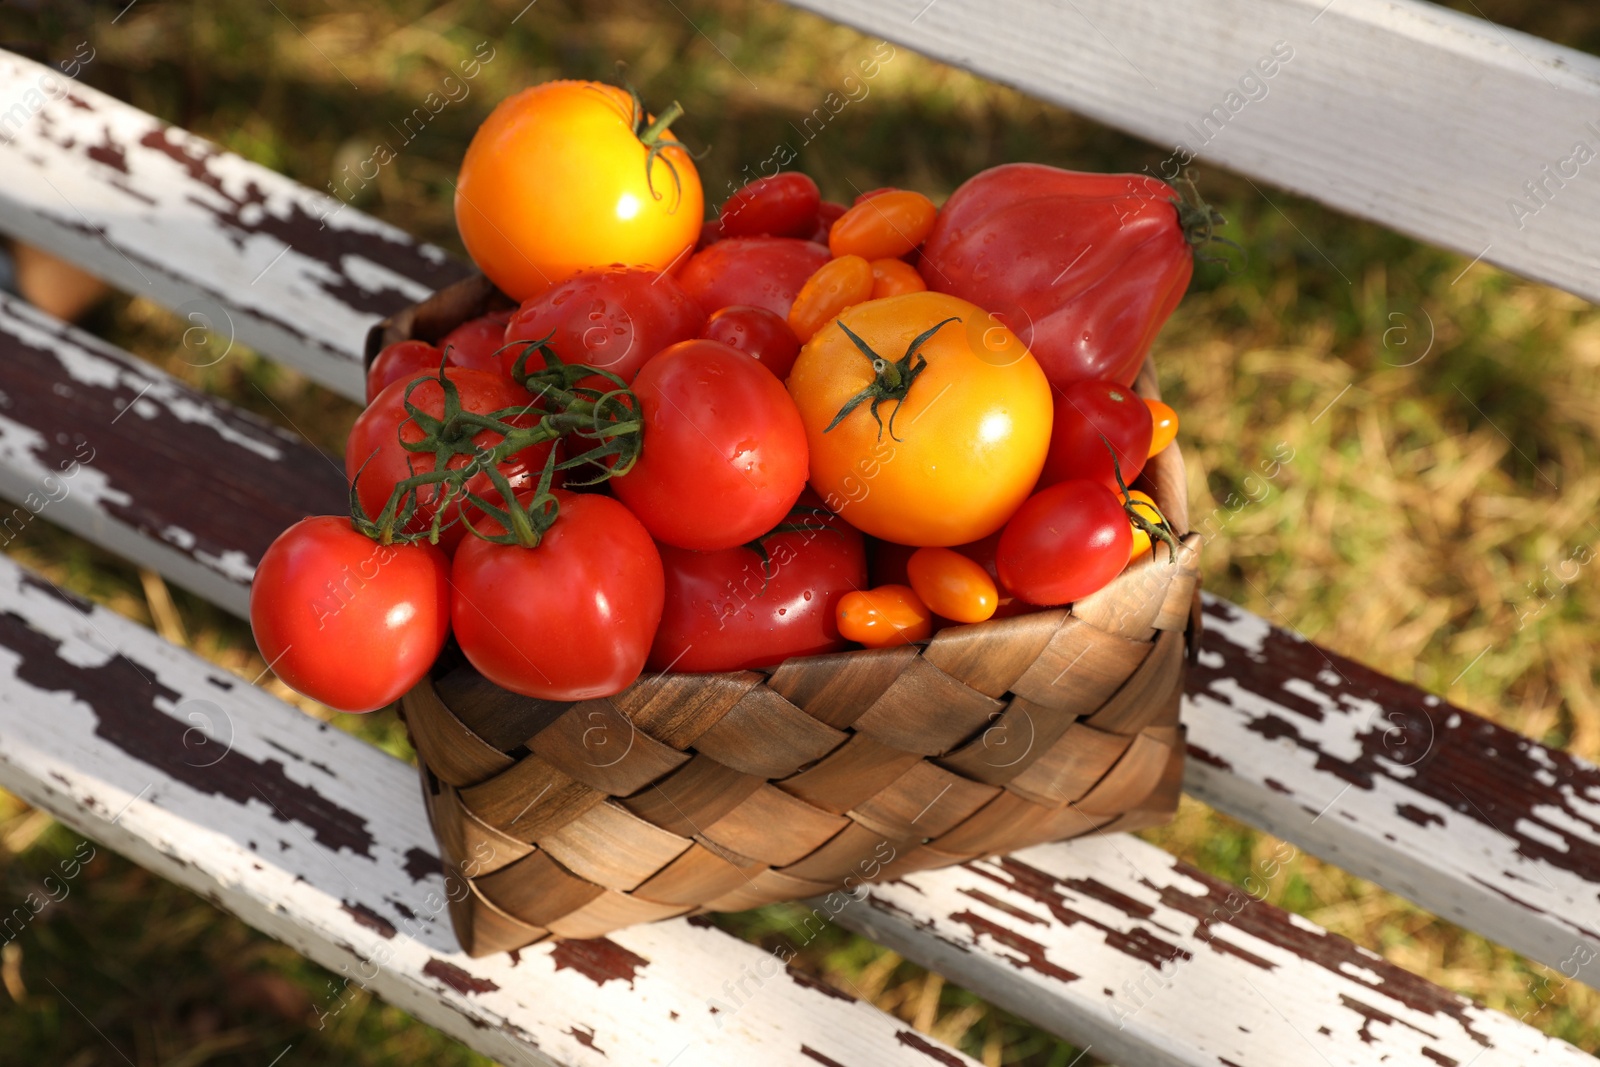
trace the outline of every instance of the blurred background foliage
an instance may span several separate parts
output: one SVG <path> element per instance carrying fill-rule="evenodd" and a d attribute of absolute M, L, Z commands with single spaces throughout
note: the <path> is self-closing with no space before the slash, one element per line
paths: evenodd
<path fill-rule="evenodd" d="M 1600 760 L 1600 703 L 1592 652 L 1600 638 L 1600 591 L 1587 567 L 1566 582 L 1553 569 L 1597 543 L 1600 317 L 1591 304 L 1201 165 L 1200 182 L 1249 256 L 1237 267 L 1204 266 L 1156 349 L 1165 389 L 1181 414 L 1196 526 L 1207 533 L 1206 586 L 1281 624 L 1554 746 Z M 1139 170 L 1168 152 L 901 49 L 811 144 L 792 126 L 855 72 L 875 41 L 767 0 L 456 2 L 299 0 L 224 5 L 182 0 L 8 2 L 0 6 L 3 47 L 56 63 L 92 44 L 84 81 L 240 153 L 457 252 L 449 183 L 473 130 L 500 97 L 549 77 L 618 78 L 618 62 L 649 101 L 681 100 L 689 112 L 675 132 L 706 154 L 701 164 L 710 201 L 785 142 L 833 199 L 887 183 L 944 195 L 980 168 L 1022 158 L 1082 169 Z M 359 992 L 319 1026 L 333 976 L 194 896 L 99 848 L 69 893 L 0 951 L 0 1044 L 5 1062 L 90 1065 L 335 1064 L 487 1063 L 452 1040 Z M 1270 881 L 1266 897 L 1408 968 L 1592 1051 L 1600 1048 L 1600 996 L 1307 856 Z M 1067 1065 L 1078 1052 L 872 944 L 833 928 L 807 948 L 798 964 L 991 1064 Z M 7 546 L 7 553 L 251 679 L 263 670 L 245 624 L 41 522 Z M 248 351 L 201 370 L 179 356 L 183 325 L 148 301 L 116 294 L 90 313 L 85 326 L 179 375 L 278 422 L 288 418 L 336 454 L 357 409 Z M 1187 799 L 1173 825 L 1143 835 L 1207 871 L 1240 883 L 1278 842 Z M 0 793 L 0 900 L 19 900 L 85 842 L 42 813 Z M 1600 6 L 1584 0 L 1465 0 L 1449 6 L 1582 49 L 1600 52 Z M 494 52 L 467 92 L 410 137 L 402 123 L 484 41 Z M 752 941 L 782 938 L 799 912 L 784 905 L 719 920 Z M 392 714 L 337 720 L 403 758 L 410 754 Z M 365 186 L 344 179 L 382 143 L 399 157 Z M 1295 456 L 1273 480 L 1250 477 L 1287 448 Z M 321 718 L 331 715 L 269 680 L 267 686 Z"/>

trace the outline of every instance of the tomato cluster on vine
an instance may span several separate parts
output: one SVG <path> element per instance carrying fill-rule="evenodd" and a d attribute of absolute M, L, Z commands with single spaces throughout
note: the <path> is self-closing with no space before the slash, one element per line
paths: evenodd
<path fill-rule="evenodd" d="M 568 702 L 611 695 L 648 671 L 710 672 L 770 668 L 791 657 L 918 642 L 945 626 L 978 624 L 1082 600 L 1132 565 L 1171 564 L 1175 534 L 1151 495 L 1130 487 L 1178 430 L 1172 409 L 1131 389 L 1154 337 L 1189 282 L 1194 251 L 1220 220 L 1194 196 L 1143 176 L 1082 174 L 1034 164 L 998 166 L 967 181 L 941 205 L 917 191 L 886 187 L 834 204 L 807 175 L 790 171 L 746 184 L 706 222 L 695 159 L 669 128 L 682 109 L 651 116 L 632 92 L 588 82 L 550 82 L 506 99 L 480 128 L 464 158 L 454 206 L 462 239 L 478 266 L 515 305 L 385 347 L 369 364 L 366 401 L 345 447 L 351 514 L 308 518 L 278 536 L 258 565 L 250 613 L 259 648 L 286 684 L 339 710 L 368 711 L 387 705 L 426 677 L 449 639 L 488 681 L 525 696 Z"/>

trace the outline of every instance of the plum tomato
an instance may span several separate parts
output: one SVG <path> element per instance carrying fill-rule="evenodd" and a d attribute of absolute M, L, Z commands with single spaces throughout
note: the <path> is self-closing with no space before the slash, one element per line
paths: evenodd
<path fill-rule="evenodd" d="M 495 373 L 502 373 L 502 359 L 499 351 L 505 342 L 505 330 L 512 311 L 496 311 L 467 321 L 454 328 L 440 340 L 439 347 L 444 350 L 451 365 Z"/>
<path fill-rule="evenodd" d="M 1152 415 L 1153 431 L 1148 456 L 1153 457 L 1173 442 L 1178 430 L 1178 418 L 1173 408 L 1161 401 L 1146 398 L 1145 403 Z"/>
<path fill-rule="evenodd" d="M 784 172 L 754 180 L 737 191 L 722 205 L 717 219 L 722 237 L 776 236 L 787 237 L 807 237 L 813 231 L 821 198 L 817 185 L 810 177 L 798 172 Z"/>
<path fill-rule="evenodd" d="M 995 582 L 979 564 L 951 548 L 925 547 L 915 551 L 908 560 L 907 571 L 910 586 L 933 613 L 956 622 L 969 624 L 982 622 L 993 616 L 998 605 L 998 592 Z"/>
<path fill-rule="evenodd" d="M 806 240 L 778 237 L 750 237 L 723 239 L 690 257 L 678 275 L 679 285 L 708 314 L 727 306 L 748 305 L 763 307 L 786 319 L 800 287 L 831 257 L 825 246 Z"/>
<path fill-rule="evenodd" d="M 440 348 L 423 341 L 413 339 L 395 342 L 383 348 L 373 360 L 367 371 L 366 382 L 366 399 L 369 404 L 389 384 L 402 379 L 409 381 L 417 377 L 436 377 L 444 358 Z"/>
<path fill-rule="evenodd" d="M 448 635 L 450 612 L 449 562 L 441 550 L 427 543 L 382 545 L 354 529 L 348 516 L 324 516 L 302 519 L 279 535 L 264 553 L 256 569 L 250 592 L 250 622 L 257 646 L 274 673 L 294 690 L 344 712 L 368 712 L 387 706 L 419 682 L 431 668 Z"/>
<path fill-rule="evenodd" d="M 451 568 L 451 617 L 456 639 L 469 662 L 491 682 L 514 693 L 547 700 L 573 701 L 610 696 L 629 686 L 643 669 L 662 613 L 664 584 L 660 555 L 641 523 L 616 500 L 597 494 L 574 494 L 559 490 L 554 493 L 560 512 L 536 548 L 500 544 L 473 536 L 460 546 Z"/>
<path fill-rule="evenodd" d="M 952 546 L 952 550 L 971 560 L 984 570 L 996 587 L 996 608 L 991 618 L 1002 619 L 1034 611 L 1038 608 L 1015 597 L 999 580 L 995 560 L 995 554 L 1002 531 L 997 531 L 985 538 L 962 545 Z M 911 556 L 918 552 L 919 548 L 873 539 L 869 552 L 869 576 L 872 585 L 898 584 L 905 585 L 910 584 L 909 563 Z"/>
<path fill-rule="evenodd" d="M 707 339 L 718 341 L 747 354 L 768 369 L 780 381 L 786 378 L 800 349 L 800 343 L 783 318 L 764 308 L 749 306 L 732 306 L 715 311 L 707 320 L 701 336 Z"/>
<path fill-rule="evenodd" d="M 923 291 L 928 288 L 915 268 L 901 259 L 888 258 L 870 261 L 873 277 L 872 300 L 906 293 Z"/>
<path fill-rule="evenodd" d="M 1115 492 L 1120 492 L 1117 479 L 1119 471 L 1123 485 L 1131 484 L 1141 473 L 1150 453 L 1152 421 L 1150 408 L 1130 389 L 1110 381 L 1090 380 L 1055 389 L 1053 426 L 1050 446 L 1039 482 L 1040 488 L 1071 479 L 1088 479 L 1100 482 Z"/>
<path fill-rule="evenodd" d="M 903 585 L 884 585 L 865 591 L 848 592 L 838 600 L 837 615 L 839 633 L 845 638 L 870 648 L 881 648 L 912 643 L 926 639 L 932 632 L 932 614 L 911 587 Z"/>
<path fill-rule="evenodd" d="M 1041 607 L 1068 604 L 1099 590 L 1117 576 L 1128 564 L 1132 539 L 1130 522 L 1116 494 L 1097 481 L 1079 479 L 1055 484 L 1030 496 L 1006 525 L 999 541 L 996 559 L 999 577 L 1017 596 Z"/>
<path fill-rule="evenodd" d="M 830 251 L 834 256 L 857 255 L 869 260 L 901 257 L 916 249 L 933 229 L 938 210 L 929 198 L 915 191 L 896 189 L 881 192 L 858 202 L 832 225 L 828 240 Z"/>
<path fill-rule="evenodd" d="M 665 608 L 648 663 L 649 669 L 685 672 L 732 671 L 775 665 L 788 658 L 838 651 L 846 647 L 837 627 L 836 608 L 839 597 L 868 585 L 863 537 L 836 516 L 798 509 L 778 529 L 758 539 L 761 551 L 749 544 L 705 553 L 661 545 L 666 591 Z"/>
<path fill-rule="evenodd" d="M 656 540 L 676 547 L 707 551 L 743 545 L 782 522 L 804 488 L 807 468 L 806 431 L 791 399 L 775 376 L 744 354 L 720 342 L 698 339 L 672 346 L 646 364 L 633 384 L 644 422 L 642 452 L 631 470 L 608 481 L 615 495 L 632 510 Z"/>
<path fill-rule="evenodd" d="M 788 314 L 788 324 L 802 344 L 846 309 L 872 298 L 876 278 L 871 264 L 860 256 L 846 255 L 831 260 L 816 271 L 800 289 Z"/>
<path fill-rule="evenodd" d="M 699 336 L 706 315 L 668 274 L 617 268 L 582 272 L 567 281 L 523 303 L 503 330 L 503 343 L 508 343 L 500 358 L 504 372 L 509 375 L 526 346 L 509 343 L 549 339 L 550 347 L 564 363 L 582 363 L 604 369 L 630 383 L 644 364 L 667 346 Z M 615 387 L 605 379 L 596 375 L 579 383 L 606 391 Z M 534 370 L 544 365 L 536 352 L 530 355 L 526 367 Z"/>

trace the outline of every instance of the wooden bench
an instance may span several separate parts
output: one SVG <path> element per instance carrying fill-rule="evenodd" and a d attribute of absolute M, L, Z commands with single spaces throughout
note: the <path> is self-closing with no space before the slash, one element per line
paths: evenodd
<path fill-rule="evenodd" d="M 444 879 L 411 769 L 131 623 L 0 558 L 0 785 L 502 1062 L 540 1064 L 959 1064 L 969 1059 L 704 922 L 677 921 L 475 961 L 458 952 L 444 916 Z M 1600 60 L 1418 3 L 1217 0 L 1200 10 L 1172 2 L 922 0 L 871 7 L 809 0 L 805 5 L 1167 143 L 1280 39 L 1296 50 L 1269 97 L 1234 116 L 1200 155 L 1592 298 L 1599 292 L 1600 183 L 1573 182 L 1519 230 L 1501 203 L 1600 113 Z M 867 935 L 1104 1059 L 1125 1064 L 1578 1064 L 1591 1058 L 1509 1017 L 1474 1004 L 1123 834 L 908 877 L 822 918 Z M 1600 772 L 1313 645 L 1232 604 L 1208 598 L 1204 647 L 1188 693 L 1190 794 L 1592 986 L 1600 965 Z M 0 227 L 359 399 L 361 341 L 372 321 L 465 274 L 465 265 L 399 231 L 81 85 L 32 108 L 14 131 L 2 119 L 50 71 L 0 52 Z M 275 532 L 300 515 L 342 507 L 342 470 L 301 438 L 187 387 L 133 356 L 8 298 L 0 298 L 0 493 L 28 515 L 58 524 L 241 614 L 253 565 Z"/>

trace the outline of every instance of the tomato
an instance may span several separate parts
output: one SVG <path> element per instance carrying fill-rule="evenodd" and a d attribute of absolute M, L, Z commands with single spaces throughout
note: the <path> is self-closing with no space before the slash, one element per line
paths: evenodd
<path fill-rule="evenodd" d="M 433 454 L 407 451 L 400 441 L 420 441 L 425 434 L 404 409 L 409 382 L 398 381 L 386 387 L 358 417 L 347 440 L 345 456 L 346 478 L 356 485 L 360 502 L 368 518 L 377 519 L 397 483 L 414 475 L 434 470 L 435 460 Z M 527 391 L 502 375 L 451 366 L 444 373 L 457 388 L 462 408 L 482 415 L 510 408 L 525 409 L 525 414 L 506 420 L 514 425 L 533 425 L 541 415 Z M 545 444 L 524 449 L 499 465 L 514 489 L 537 482 L 552 445 Z M 443 416 L 444 393 L 436 378 L 419 385 L 410 393 L 411 404 L 436 418 Z M 419 532 L 428 528 L 441 502 L 441 490 L 427 485 L 418 491 L 418 506 L 408 529 Z M 451 504 L 441 531 L 440 544 L 451 552 L 466 532 L 459 520 L 460 500 Z M 481 472 L 468 481 L 470 491 L 495 499 L 488 475 Z M 483 448 L 491 448 L 501 440 L 500 434 L 485 430 L 476 435 L 473 442 Z M 460 456 L 451 462 L 454 467 L 465 466 L 470 457 Z"/>
<path fill-rule="evenodd" d="M 438 346 L 446 351 L 450 364 L 493 373 L 502 373 L 502 359 L 499 351 L 505 342 L 506 325 L 511 315 L 511 311 L 501 311 L 487 314 L 463 323 L 444 336 Z"/>
<path fill-rule="evenodd" d="M 696 244 L 704 215 L 703 190 L 692 159 L 666 129 L 651 133 L 650 120 L 627 91 L 593 81 L 553 81 L 526 89 L 502 101 L 477 130 L 463 159 L 455 195 L 455 218 L 463 242 L 475 263 L 503 291 L 521 302 L 586 270 L 615 264 L 657 271 L 666 269 Z"/>
<path fill-rule="evenodd" d="M 796 295 L 808 278 L 830 258 L 826 247 L 809 241 L 777 237 L 749 237 L 723 240 L 690 257 L 678 276 L 679 285 L 709 314 L 724 307 L 739 305 L 759 306 L 786 318 Z"/>
<path fill-rule="evenodd" d="M 417 377 L 436 376 L 445 358 L 440 349 L 421 340 L 403 340 L 384 347 L 373 360 L 367 371 L 366 384 L 366 398 L 369 404 L 386 386 L 398 380 L 410 381 Z"/>
<path fill-rule="evenodd" d="M 806 281 L 796 297 L 788 315 L 788 324 L 802 344 L 847 308 L 871 298 L 874 287 L 874 273 L 869 261 L 854 255 L 847 255 L 828 261 Z"/>
<path fill-rule="evenodd" d="M 811 241 L 827 246 L 829 233 L 834 222 L 848 210 L 847 206 L 835 202 L 825 201 L 819 206 L 816 216 L 816 227 L 809 236 Z"/>
<path fill-rule="evenodd" d="M 888 193 L 897 191 L 895 187 L 879 187 L 858 194 L 852 202 L 852 206 L 858 205 L 875 197 Z M 843 210 L 839 213 L 843 215 Z"/>
<path fill-rule="evenodd" d="M 828 244 L 833 256 L 858 255 L 870 260 L 904 256 L 918 247 L 933 229 L 937 212 L 935 205 L 923 194 L 908 190 L 895 189 L 876 193 L 870 197 L 859 201 L 834 223 L 830 230 Z"/>
<path fill-rule="evenodd" d="M 648 663 L 649 669 L 688 672 L 740 670 L 775 665 L 792 656 L 816 655 L 844 649 L 835 614 L 839 597 L 868 584 L 863 536 L 836 516 L 819 517 L 797 510 L 782 525 L 805 527 L 771 533 L 759 539 L 766 557 L 748 545 L 704 553 L 661 545 L 666 584 L 665 608 Z"/>
<path fill-rule="evenodd" d="M 911 587 L 932 612 L 958 623 L 978 623 L 986 620 L 994 614 L 998 604 L 998 593 L 995 583 L 978 563 L 949 548 L 925 547 L 917 550 L 908 559 L 907 570 Z"/>
<path fill-rule="evenodd" d="M 276 676 L 296 691 L 344 712 L 369 712 L 388 705 L 419 682 L 431 668 L 447 637 L 449 625 L 449 563 L 441 549 L 427 543 L 382 545 L 355 530 L 347 516 L 306 517 L 278 535 L 258 562 L 250 594 L 250 622 L 257 646 Z"/>
<path fill-rule="evenodd" d="M 655 539 L 676 547 L 708 551 L 741 545 L 777 526 L 793 506 L 805 484 L 807 465 L 805 428 L 781 382 L 745 354 L 717 341 L 698 339 L 672 346 L 647 363 L 633 384 L 645 424 L 641 455 L 631 470 L 608 481 L 614 493 L 633 511 Z"/>
<path fill-rule="evenodd" d="M 995 556 L 1000 580 L 1019 597 L 1037 605 L 1052 606 L 1070 603 L 1099 590 L 1117 576 L 1128 564 L 1131 541 L 1130 522 L 1116 494 L 1098 482 L 1083 479 L 1057 483 L 1031 496 L 1006 525 Z"/>
<path fill-rule="evenodd" d="M 563 362 L 588 364 L 609 371 L 629 383 L 647 361 L 668 346 L 699 335 L 706 315 L 669 275 L 629 269 L 588 270 L 522 304 L 504 329 L 504 342 L 550 340 L 550 346 Z M 504 372 L 509 374 L 526 346 L 513 344 L 500 355 Z M 580 384 L 608 391 L 616 386 L 599 375 L 584 379 Z M 532 353 L 524 367 L 536 370 L 544 365 L 541 355 Z"/>
<path fill-rule="evenodd" d="M 912 292 L 924 291 L 928 288 L 914 267 L 900 259 L 889 258 L 870 261 L 874 281 L 871 298 L 876 299 Z"/>
<path fill-rule="evenodd" d="M 1080 478 L 1098 481 L 1113 491 L 1120 491 L 1116 476 L 1119 470 L 1123 485 L 1131 484 L 1142 470 L 1149 455 L 1152 430 L 1151 411 L 1131 389 L 1106 381 L 1083 381 L 1054 391 L 1054 422 L 1050 447 L 1039 483 L 1041 488 L 1058 482 Z"/>
<path fill-rule="evenodd" d="M 977 540 L 1002 526 L 1035 486 L 1048 447 L 1051 423 L 1050 388 L 1037 364 L 1016 338 L 1002 327 L 990 326 L 984 311 L 944 293 L 922 292 L 859 303 L 817 333 L 801 351 L 787 382 L 806 428 L 813 486 L 830 507 L 867 534 L 901 544 L 950 546 Z M 844 330 L 848 329 L 882 359 L 882 374 Z M 874 412 L 863 391 L 881 387 L 885 397 Z M 922 334 L 928 334 L 914 353 L 909 350 Z M 841 419 L 840 412 L 853 402 L 858 405 Z M 891 372 L 901 378 L 897 388 L 888 380 Z"/>
<path fill-rule="evenodd" d="M 1128 493 L 1128 498 L 1134 510 L 1138 511 L 1145 519 L 1154 525 L 1158 525 L 1165 521 L 1153 498 L 1143 491 L 1133 490 Z M 1151 550 L 1152 544 L 1150 534 L 1130 522 L 1130 532 L 1131 538 L 1129 560 L 1136 560 Z"/>
<path fill-rule="evenodd" d="M 885 585 L 866 591 L 856 591 L 846 594 L 839 599 L 837 610 L 838 627 L 842 636 L 870 648 L 879 648 L 911 643 L 926 639 L 932 632 L 931 613 L 910 587 L 902 585 Z"/>
<path fill-rule="evenodd" d="M 780 381 L 786 378 L 800 349 L 800 343 L 784 319 L 764 308 L 738 305 L 724 308 L 712 314 L 707 320 L 701 336 L 724 343 L 752 357 L 773 373 Z"/>
<path fill-rule="evenodd" d="M 979 566 L 994 584 L 996 589 L 996 608 L 991 618 L 1001 619 L 1038 610 L 1035 606 L 1018 599 L 999 581 L 995 561 L 995 554 L 1002 531 L 998 531 L 977 541 L 962 545 L 953 546 L 952 550 L 971 560 Z M 910 585 L 909 566 L 910 557 L 922 549 L 874 539 L 869 556 L 869 574 L 872 585 L 899 584 Z"/>
<path fill-rule="evenodd" d="M 923 247 L 919 268 L 930 288 L 962 297 L 991 311 L 1024 341 L 1057 387 L 1095 378 L 1131 385 L 1155 336 L 1183 295 L 1193 270 L 1192 245 L 1204 241 L 1217 217 L 1202 205 L 1175 207 L 1180 198 L 1171 186 L 1145 175 L 1082 174 L 1028 162 L 994 167 L 965 182 L 947 201 Z"/>
<path fill-rule="evenodd" d="M 642 524 L 620 503 L 600 494 L 574 494 L 557 490 L 559 514 L 536 548 L 498 544 L 474 536 L 460 546 L 451 569 L 452 622 L 457 641 L 469 662 L 492 683 L 515 693 L 546 700 L 573 701 L 609 696 L 631 685 L 643 668 L 663 609 L 664 582 L 660 556 Z"/>
<path fill-rule="evenodd" d="M 1153 433 L 1148 455 L 1152 457 L 1168 446 L 1175 439 L 1178 429 L 1178 419 L 1175 411 L 1168 405 L 1161 401 L 1146 398 L 1145 403 L 1152 415 L 1153 423 Z"/>
<path fill-rule="evenodd" d="M 806 237 L 813 231 L 821 196 L 816 183 L 806 175 L 796 172 L 786 172 L 755 180 L 735 192 L 721 208 L 718 218 L 720 232 L 725 237 L 763 236 Z"/>

